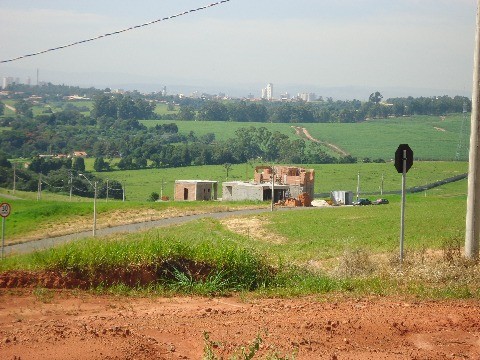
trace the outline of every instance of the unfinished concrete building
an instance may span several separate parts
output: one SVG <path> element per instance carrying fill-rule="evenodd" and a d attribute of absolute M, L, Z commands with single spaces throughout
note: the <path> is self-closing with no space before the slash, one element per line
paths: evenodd
<path fill-rule="evenodd" d="M 262 201 L 270 201 L 272 198 L 272 188 L 271 184 L 265 183 L 261 184 L 248 182 L 235 181 L 233 182 L 224 182 L 222 185 L 222 193 L 223 191 L 222 200 L 225 201 L 239 201 L 243 200 Z M 274 188 L 274 203 L 284 199 L 288 190 L 288 186 L 284 185 L 276 185 Z"/>
<path fill-rule="evenodd" d="M 354 200 L 353 192 L 351 191 L 332 191 L 331 194 L 331 199 L 333 204 L 336 205 L 352 205 Z"/>
<path fill-rule="evenodd" d="M 200 180 L 175 180 L 174 199 L 176 201 L 198 201 L 213 200 L 217 200 L 218 185 L 218 181 Z"/>
<path fill-rule="evenodd" d="M 274 181 L 275 185 L 287 185 L 289 189 L 289 197 L 296 198 L 303 193 L 307 193 L 312 200 L 314 196 L 314 170 L 290 166 L 274 166 L 273 169 L 275 174 Z M 257 166 L 255 169 L 255 175 L 254 182 L 260 184 L 272 182 L 272 166 Z"/>
<path fill-rule="evenodd" d="M 273 191 L 274 203 L 291 198 L 298 199 L 301 194 L 307 193 L 311 200 L 314 196 L 314 170 L 309 170 L 301 168 L 288 166 L 276 166 L 272 168 L 271 166 L 256 166 L 253 182 L 225 182 L 222 186 L 223 195 L 222 199 L 227 201 L 246 200 L 267 201 L 272 199 L 272 174 L 275 173 Z"/>

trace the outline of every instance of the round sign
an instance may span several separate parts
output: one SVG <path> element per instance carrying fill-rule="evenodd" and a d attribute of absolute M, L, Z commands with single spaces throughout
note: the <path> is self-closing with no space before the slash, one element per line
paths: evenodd
<path fill-rule="evenodd" d="M 6 218 L 4 217 L 8 217 L 10 214 L 11 208 L 10 204 L 6 203 L 1 203 L 0 206 L 0 216 Z"/>

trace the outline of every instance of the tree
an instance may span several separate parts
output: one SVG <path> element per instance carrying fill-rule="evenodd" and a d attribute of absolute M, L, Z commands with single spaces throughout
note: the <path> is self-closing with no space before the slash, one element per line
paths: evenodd
<path fill-rule="evenodd" d="M 77 171 L 78 172 L 84 172 L 85 170 L 85 162 L 84 158 L 80 157 L 75 157 L 72 166 L 73 170 Z"/>
<path fill-rule="evenodd" d="M 4 112 L 5 106 L 3 102 L 0 102 L 0 116 L 3 116 L 4 114 Z"/>
<path fill-rule="evenodd" d="M 15 104 L 16 113 L 20 115 L 23 115 L 29 118 L 33 118 L 33 113 L 31 104 L 30 104 L 26 101 L 22 99 L 18 101 Z"/>
<path fill-rule="evenodd" d="M 99 157 L 95 159 L 94 166 L 94 170 L 98 172 L 106 171 L 110 170 L 110 166 L 109 163 L 105 162 L 104 158 L 103 157 Z"/>
<path fill-rule="evenodd" d="M 177 119 L 183 120 L 190 121 L 194 120 L 195 116 L 195 112 L 193 107 L 189 106 L 181 105 L 177 117 L 179 118 Z"/>
<path fill-rule="evenodd" d="M 104 94 L 102 94 L 95 97 L 93 106 L 92 115 L 97 118 L 102 117 L 117 118 L 117 109 L 116 105 L 111 96 Z"/>
<path fill-rule="evenodd" d="M 0 153 L 0 167 L 9 168 L 13 167 L 12 166 L 12 165 L 5 154 L 1 152 Z"/>
<path fill-rule="evenodd" d="M 369 102 L 376 103 L 374 104 L 379 104 L 383 98 L 383 97 L 380 92 L 376 91 L 375 93 L 370 94 L 369 98 Z"/>
<path fill-rule="evenodd" d="M 118 163 L 117 162 L 117 167 L 122 170 L 131 170 L 136 168 L 135 164 L 133 162 L 133 158 L 130 156 L 125 156 L 127 157 L 122 157 Z"/>
<path fill-rule="evenodd" d="M 230 163 L 226 163 L 223 165 L 226 171 L 226 179 L 228 179 L 229 173 L 230 169 L 231 171 L 232 164 Z"/>
<path fill-rule="evenodd" d="M 223 103 L 216 101 L 206 101 L 198 113 L 199 120 L 212 121 L 228 121 L 228 112 L 227 108 Z"/>

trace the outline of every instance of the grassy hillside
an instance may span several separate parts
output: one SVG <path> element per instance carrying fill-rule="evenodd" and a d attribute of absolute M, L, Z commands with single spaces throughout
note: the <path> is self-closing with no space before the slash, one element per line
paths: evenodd
<path fill-rule="evenodd" d="M 469 142 L 470 120 L 469 115 L 462 135 L 463 114 L 455 114 L 444 117 L 428 116 L 419 116 L 374 120 L 358 123 L 344 123 L 301 124 L 211 122 L 175 121 L 181 133 L 188 133 L 192 131 L 199 136 L 208 133 L 214 133 L 217 140 L 226 140 L 233 137 L 238 128 L 251 126 L 260 127 L 264 126 L 271 131 L 278 131 L 293 138 L 297 137 L 291 125 L 305 127 L 314 138 L 337 145 L 359 159 L 367 158 L 374 159 L 381 158 L 387 160 L 393 158 L 395 151 L 399 144 L 406 143 L 413 149 L 415 158 L 425 160 L 452 160 L 456 158 L 457 148 L 461 139 L 464 145 L 460 159 L 464 161 L 468 159 L 467 151 Z M 158 124 L 170 123 L 173 121 L 141 121 L 147 126 L 154 126 Z"/>
<path fill-rule="evenodd" d="M 460 138 L 463 117 L 462 113 L 444 117 L 420 116 L 401 118 L 376 120 L 355 124 L 325 124 L 305 125 L 313 137 L 336 144 L 353 155 L 361 159 L 367 157 L 373 159 L 377 158 L 390 159 L 394 157 L 394 153 L 399 144 L 406 143 L 413 149 L 415 158 L 426 160 L 454 160 Z M 461 155 L 463 160 L 467 160 L 467 152 L 469 140 L 469 118 L 468 118 L 463 136 L 465 147 Z"/>
<path fill-rule="evenodd" d="M 125 184 L 127 202 L 108 200 L 99 197 L 97 204 L 100 224 L 109 224 L 111 220 L 125 217 L 126 212 L 147 219 L 175 211 L 189 211 L 200 208 L 214 209 L 219 206 L 231 207 L 235 205 L 215 202 L 174 202 L 154 203 L 146 201 L 152 192 L 161 193 L 161 183 L 163 178 L 164 186 L 163 194 L 173 199 L 174 180 L 199 179 L 219 180 L 219 196 L 221 196 L 221 183 L 225 180 L 226 172 L 222 166 L 201 166 L 171 169 L 153 169 L 104 173 L 96 174 L 105 178 L 118 180 Z M 37 193 L 16 192 L 14 195 L 11 190 L 1 190 L 0 200 L 11 203 L 14 216 L 9 218 L 9 223 L 14 225 L 7 229 L 8 234 L 17 237 L 41 228 L 46 233 L 54 233 L 58 230 L 57 221 L 66 226 L 89 229 L 91 225 L 92 199 L 74 196 L 71 203 L 68 195 L 53 194 L 43 191 L 41 201 L 37 201 Z M 385 192 L 401 189 L 401 175 L 396 172 L 392 163 L 382 164 L 368 164 L 324 165 L 303 165 L 316 169 L 316 193 L 327 193 L 333 190 L 350 190 L 355 193 L 357 185 L 357 176 L 360 171 L 360 193 L 379 191 L 383 174 Z M 422 185 L 466 172 L 467 164 L 458 162 L 415 162 L 407 177 L 407 186 Z M 463 180 L 458 182 L 430 190 L 417 196 L 421 198 L 445 198 L 447 203 L 451 197 L 466 197 L 467 181 Z M 251 177 L 253 173 L 253 164 L 233 165 L 229 175 L 229 180 L 244 180 L 247 173 Z M 396 195 L 383 195 L 393 201 L 399 197 Z M 367 195 L 373 199 L 381 195 Z M 11 200 L 12 194 L 20 199 Z"/>
<path fill-rule="evenodd" d="M 0 271 L 11 269 L 45 269 L 68 275 L 77 274 L 89 286 L 123 292 L 130 286 L 136 289 L 144 285 L 144 291 L 166 293 L 214 294 L 253 290 L 274 296 L 285 296 L 339 292 L 352 295 L 413 295 L 417 297 L 444 298 L 479 297 L 478 265 L 464 261 L 451 254 L 459 254 L 465 228 L 465 195 L 456 196 L 447 185 L 444 192 L 448 197 L 435 195 L 426 197 L 421 194 L 407 195 L 405 246 L 405 264 L 398 267 L 400 196 L 391 196 L 389 205 L 362 207 L 336 207 L 266 213 L 252 217 L 219 221 L 207 219 L 173 227 L 152 230 L 138 234 L 113 236 L 107 239 L 87 240 L 28 255 L 8 258 L 0 263 Z M 123 284 L 123 277 L 116 274 L 130 274 L 126 279 L 138 279 L 140 275 L 150 272 L 157 274 L 155 284 Z"/>

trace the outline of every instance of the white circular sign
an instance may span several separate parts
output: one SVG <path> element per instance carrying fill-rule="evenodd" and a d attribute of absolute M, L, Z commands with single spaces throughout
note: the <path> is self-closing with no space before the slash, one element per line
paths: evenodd
<path fill-rule="evenodd" d="M 0 216 L 6 218 L 4 217 L 8 217 L 10 214 L 11 208 L 10 204 L 6 203 L 1 203 L 0 206 Z"/>

